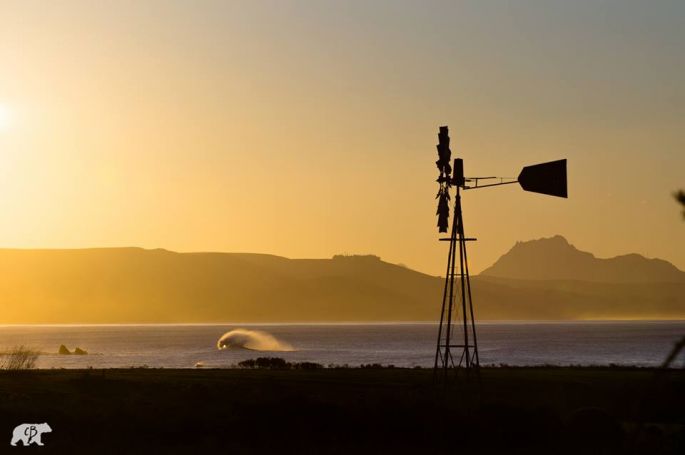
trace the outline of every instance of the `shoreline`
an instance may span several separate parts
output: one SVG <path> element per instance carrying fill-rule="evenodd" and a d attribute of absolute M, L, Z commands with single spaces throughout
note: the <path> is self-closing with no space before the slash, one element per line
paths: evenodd
<path fill-rule="evenodd" d="M 244 325 L 245 326 L 375 326 L 398 325 L 438 325 L 439 321 L 342 321 L 338 322 L 332 321 L 320 321 L 310 322 L 306 321 L 286 322 L 272 322 L 198 322 L 188 323 L 178 322 L 156 323 L 57 323 L 1 323 L 0 328 L 27 327 L 55 327 L 59 328 L 82 327 L 215 327 Z M 541 319 L 479 320 L 477 325 L 514 325 L 537 324 L 565 324 L 622 323 L 685 323 L 685 318 L 650 319 L 628 318 L 621 318 L 617 319 Z"/>

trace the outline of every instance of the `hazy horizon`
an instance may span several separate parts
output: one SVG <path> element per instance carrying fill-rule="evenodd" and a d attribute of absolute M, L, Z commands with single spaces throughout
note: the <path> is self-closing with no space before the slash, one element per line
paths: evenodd
<path fill-rule="evenodd" d="M 174 253 L 167 250 L 124 248 L 74 250 L 0 250 L 0 294 L 3 307 L 0 323 L 125 323 L 290 322 L 433 321 L 438 317 L 438 303 L 443 293 L 444 279 L 383 261 L 377 256 L 336 256 L 332 258 L 302 260 L 259 254 Z M 577 250 L 560 238 L 518 243 L 482 275 L 473 275 L 472 281 L 479 320 L 590 320 L 681 319 L 685 316 L 685 273 L 667 262 L 651 260 L 632 255 L 609 259 L 599 259 Z"/>

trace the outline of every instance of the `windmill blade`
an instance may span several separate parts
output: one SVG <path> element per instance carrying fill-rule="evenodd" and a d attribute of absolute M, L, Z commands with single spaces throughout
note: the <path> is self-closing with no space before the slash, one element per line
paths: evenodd
<path fill-rule="evenodd" d="M 518 181 L 523 190 L 543 194 L 559 197 L 567 198 L 567 159 L 553 161 L 524 167 L 518 177 Z"/>
<path fill-rule="evenodd" d="M 449 131 L 447 126 L 440 126 L 438 135 L 439 143 L 436 145 L 439 158 L 436 164 L 442 175 L 444 174 L 448 182 L 451 171 L 451 164 L 450 166 L 451 156 Z"/>

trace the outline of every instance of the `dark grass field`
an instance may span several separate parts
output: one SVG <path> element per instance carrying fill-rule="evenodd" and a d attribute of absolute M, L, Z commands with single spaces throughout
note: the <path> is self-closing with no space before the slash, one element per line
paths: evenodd
<path fill-rule="evenodd" d="M 262 370 L 179 370 L 157 369 L 97 370 L 41 370 L 0 374 L 0 452 L 19 453 L 312 453 L 416 453 L 685 453 L 685 371 L 611 368 L 482 368 L 480 382 L 459 380 L 445 387 L 434 384 L 431 370 L 385 369 Z M 54 432 L 43 435 L 44 446 L 10 447 L 11 430 L 18 424 L 48 422 Z"/>

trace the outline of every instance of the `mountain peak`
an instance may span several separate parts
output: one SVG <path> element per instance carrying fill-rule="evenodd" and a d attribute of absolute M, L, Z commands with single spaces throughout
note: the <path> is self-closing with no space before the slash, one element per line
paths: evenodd
<path fill-rule="evenodd" d="M 593 254 L 578 250 L 561 235 L 516 243 L 513 248 L 490 267 L 482 272 L 481 275 L 515 279 L 538 280 L 573 280 L 599 282 L 637 283 L 642 282 L 685 282 L 685 274 L 667 261 L 646 258 L 634 253 L 607 259 L 596 258 Z"/>
<path fill-rule="evenodd" d="M 551 237 L 547 237 L 526 241 L 517 241 L 513 248 L 545 248 L 559 250 L 571 249 L 577 251 L 579 251 L 574 246 L 570 244 L 566 238 L 561 235 L 556 235 Z"/>
<path fill-rule="evenodd" d="M 543 244 L 551 246 L 562 247 L 570 247 L 576 249 L 568 241 L 564 236 L 560 235 L 555 235 L 551 237 L 544 237 L 539 239 L 535 239 L 527 241 L 517 241 L 515 246 L 522 245 L 527 245 L 536 244 L 541 245 Z"/>

